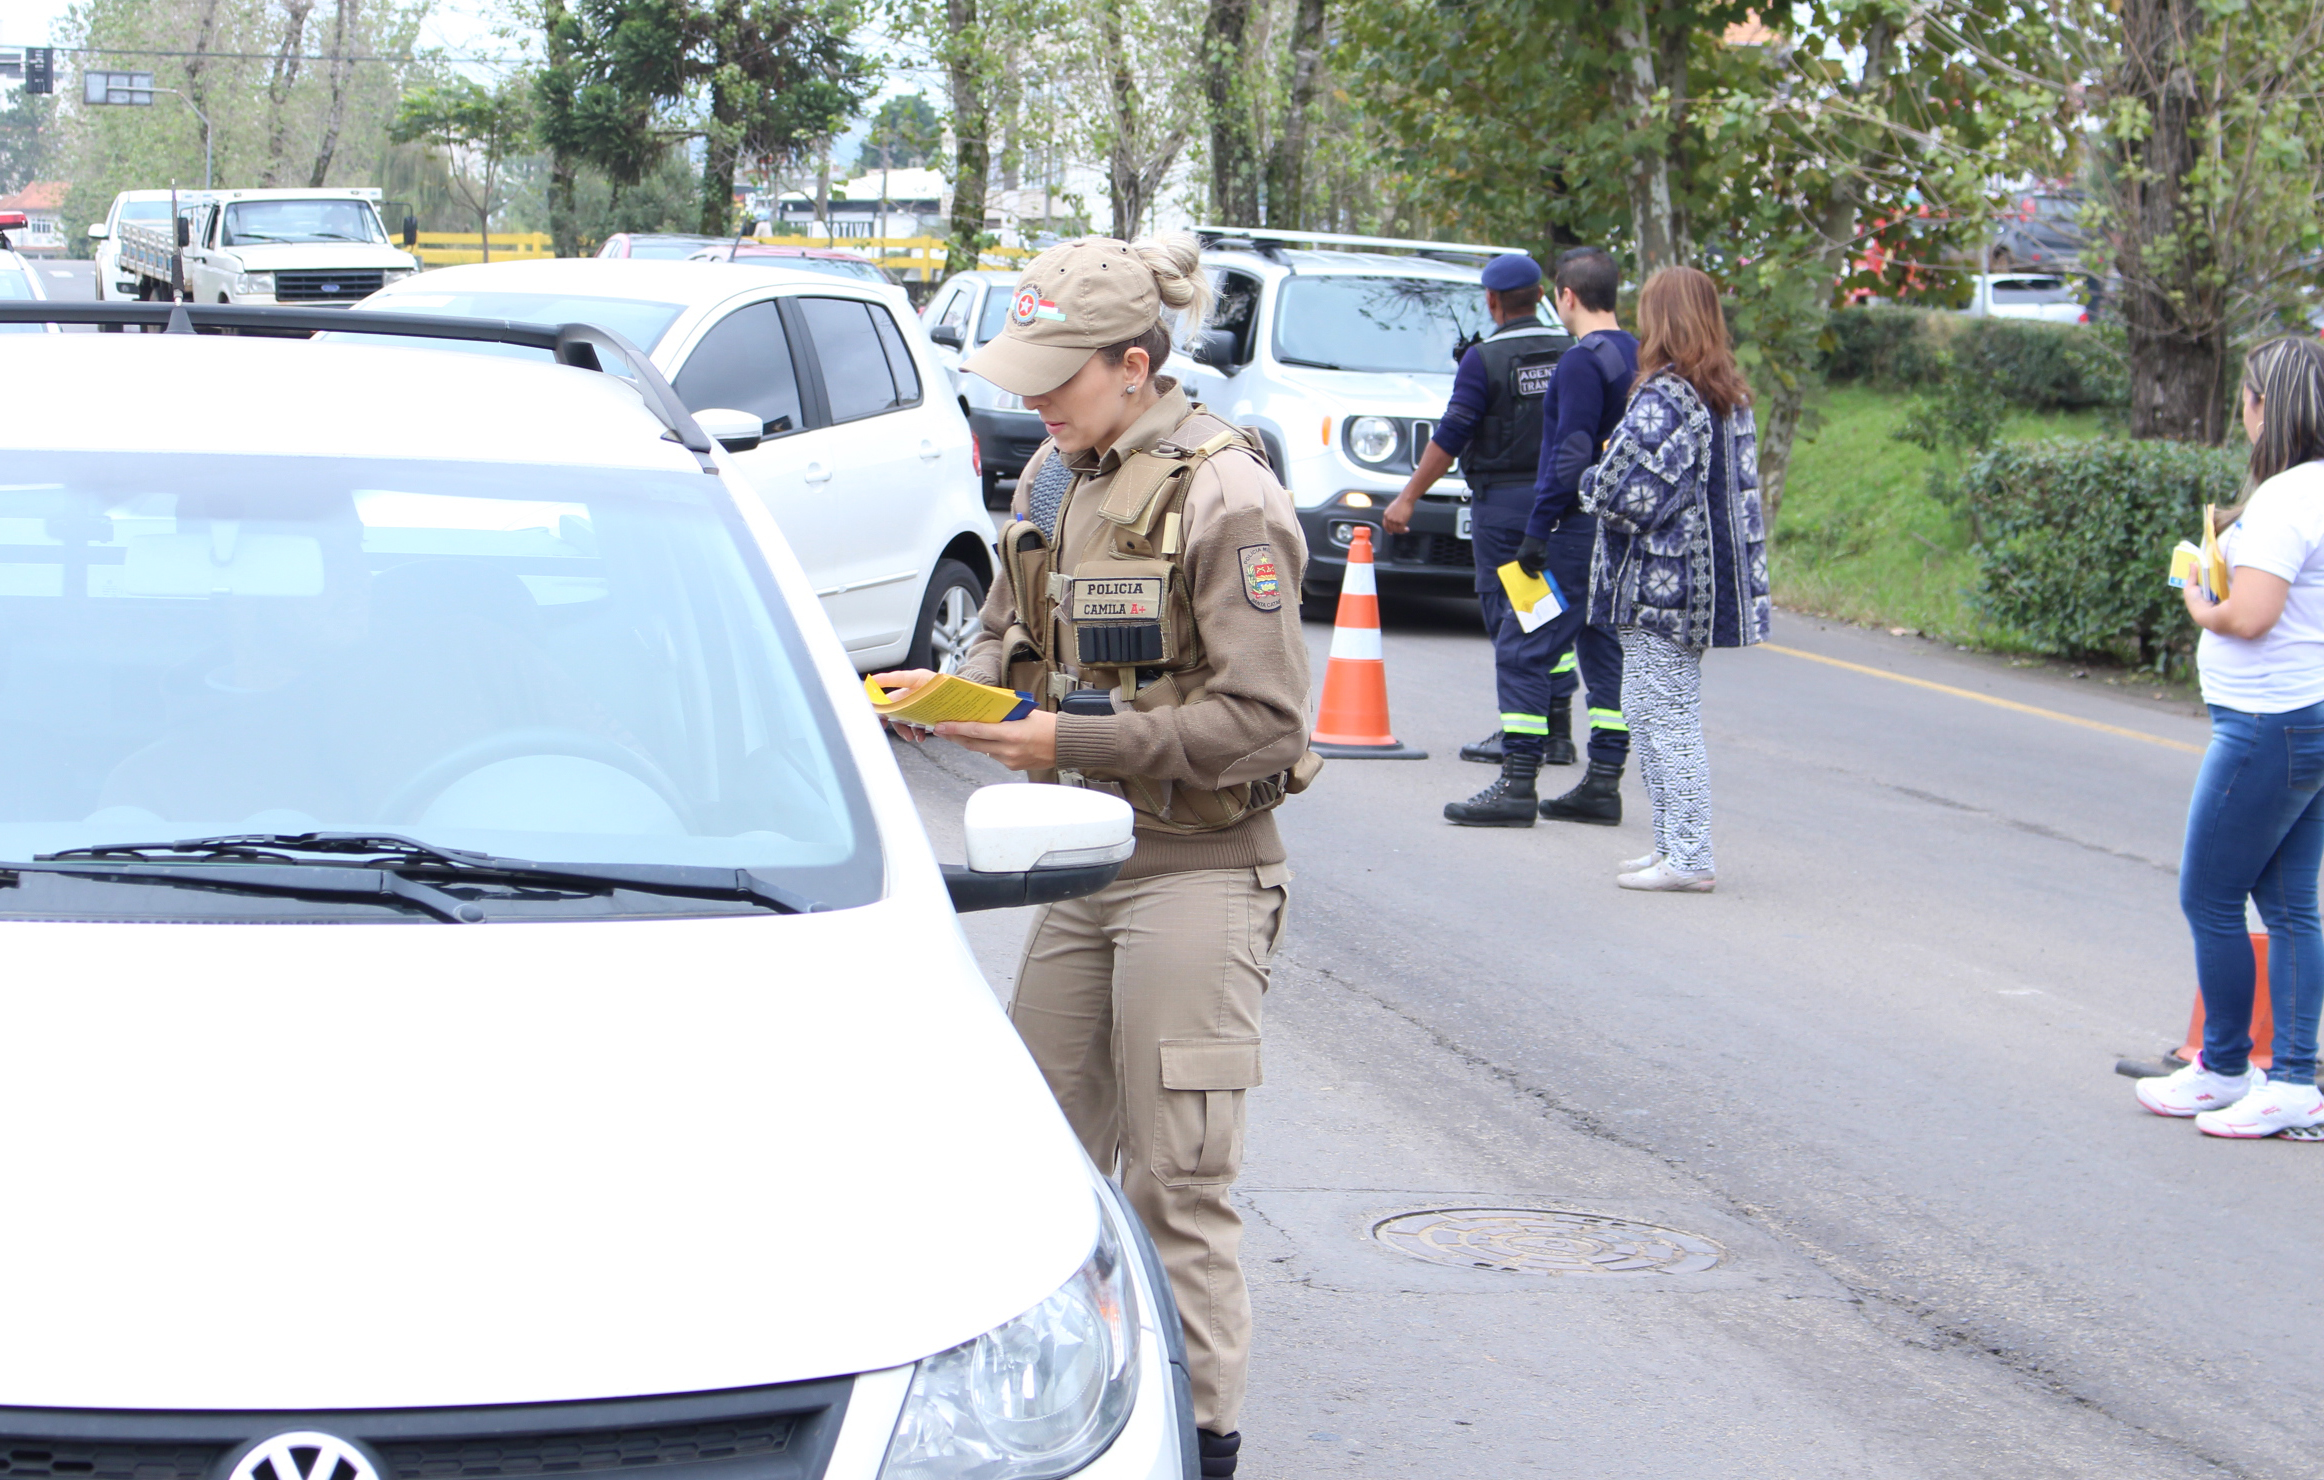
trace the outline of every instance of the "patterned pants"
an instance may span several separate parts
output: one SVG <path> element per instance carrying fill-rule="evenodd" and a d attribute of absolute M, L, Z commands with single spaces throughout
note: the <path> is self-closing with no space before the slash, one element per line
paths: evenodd
<path fill-rule="evenodd" d="M 1710 774 L 1700 714 L 1700 671 L 1702 651 L 1640 627 L 1617 628 L 1623 656 L 1622 705 L 1642 779 L 1652 803 L 1655 850 L 1678 872 L 1707 874 L 1715 872 L 1710 832 L 1711 816 Z"/>

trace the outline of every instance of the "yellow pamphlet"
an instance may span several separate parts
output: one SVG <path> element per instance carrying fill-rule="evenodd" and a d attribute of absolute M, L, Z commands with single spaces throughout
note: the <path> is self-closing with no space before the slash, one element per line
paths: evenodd
<path fill-rule="evenodd" d="M 865 692 L 879 715 L 926 728 L 947 721 L 994 723 L 1022 718 L 1036 707 L 1032 697 L 1021 692 L 977 683 L 946 673 L 917 688 L 892 695 L 868 676 L 865 681 Z"/>
<path fill-rule="evenodd" d="M 2228 596 L 2230 582 L 2226 559 L 2218 541 L 2217 508 L 2207 504 L 2204 509 L 2201 551 L 2201 566 L 2207 592 L 2215 602 L 2223 600 Z"/>
<path fill-rule="evenodd" d="M 1498 567 L 1496 572 L 1515 611 L 1522 630 L 1530 634 L 1565 611 L 1565 604 L 1553 581 L 1545 571 L 1542 576 L 1528 576 L 1517 562 L 1513 561 Z"/>

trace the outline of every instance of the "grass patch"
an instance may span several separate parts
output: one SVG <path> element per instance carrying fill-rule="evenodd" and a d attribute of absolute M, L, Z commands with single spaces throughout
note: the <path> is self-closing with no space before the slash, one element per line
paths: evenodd
<path fill-rule="evenodd" d="M 1777 605 L 1864 624 L 1911 629 L 1945 641 L 2005 651 L 2029 651 L 2025 640 L 1987 620 L 1975 605 L 1976 568 L 1966 516 L 1931 497 L 1927 483 L 1932 454 L 1890 436 L 1906 415 L 1912 396 L 1842 384 L 1817 392 L 1809 406 L 1821 423 L 1796 443 L 1770 555 L 1770 582 Z M 2000 434 L 2009 441 L 2102 434 L 2100 412 L 2013 413 Z"/>

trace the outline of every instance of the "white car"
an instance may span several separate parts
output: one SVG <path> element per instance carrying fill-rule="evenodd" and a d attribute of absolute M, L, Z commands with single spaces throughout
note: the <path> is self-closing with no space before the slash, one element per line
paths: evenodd
<path fill-rule="evenodd" d="M 976 439 L 986 503 L 997 503 L 1000 482 L 1015 479 L 1048 435 L 1039 415 L 1025 410 L 1020 398 L 958 368 L 968 355 L 998 335 L 1005 326 L 1018 274 L 980 270 L 953 275 L 943 284 L 921 313 L 922 322 L 950 376 L 956 397 Z"/>
<path fill-rule="evenodd" d="M 1473 589 L 1469 494 L 1456 472 L 1420 500 L 1407 533 L 1387 534 L 1380 514 L 1409 477 L 1449 398 L 1456 366 L 1455 347 L 1492 329 L 1480 280 L 1482 263 L 1506 248 L 1289 232 L 1222 233 L 1206 227 L 1203 261 L 1220 295 L 1211 319 L 1201 334 L 1183 335 L 1166 368 L 1185 382 L 1190 395 L 1233 422 L 1257 429 L 1299 515 L 1308 544 L 1307 595 L 1336 595 L 1356 528 L 1369 527 L 1380 582 L 1452 591 Z M 1540 317 L 1557 323 L 1545 302 Z"/>
<path fill-rule="evenodd" d="M 1972 316 L 2031 319 L 2064 324 L 2086 324 L 2091 320 L 2088 308 L 2072 280 L 2062 275 L 2013 273 L 1972 276 L 1972 301 L 1964 312 Z"/>
<path fill-rule="evenodd" d="M 120 266 L 119 230 L 124 221 L 163 226 L 170 220 L 172 192 L 168 190 L 134 190 L 117 193 L 104 221 L 90 224 L 87 235 L 98 243 L 94 249 L 96 297 L 101 302 L 139 301 L 140 282 Z"/>
<path fill-rule="evenodd" d="M 645 1472 L 671 1480 L 1175 1480 L 1191 1471 L 1192 1419 L 1167 1283 L 1118 1191 L 1094 1172 L 974 964 L 951 900 L 1069 897 L 1110 879 L 1132 844 L 1127 806 L 1085 790 L 1008 784 L 969 802 L 967 888 L 949 889 L 851 665 L 751 484 L 653 377 L 353 343 L 168 334 L 21 340 L 0 414 L 3 666 L 0 670 L 0 1006 L 12 1051 L 0 1159 L 47 1207 L 0 1230 L 0 1451 L 45 1473 L 279 1480 Z M 125 383 L 168 384 L 126 423 L 114 407 Z"/>
<path fill-rule="evenodd" d="M 648 351 L 691 409 L 747 410 L 761 422 L 765 440 L 735 458 L 739 469 L 784 530 L 857 667 L 866 672 L 906 665 L 955 671 L 976 633 L 979 607 L 993 575 L 992 526 L 979 497 L 969 436 L 923 333 L 895 308 L 893 287 L 793 271 L 709 262 L 561 259 L 457 266 L 392 285 L 361 305 L 369 309 L 557 323 L 578 320 L 609 327 Z"/>
<path fill-rule="evenodd" d="M 0 248 L 0 303 L 44 302 L 49 297 L 40 277 L 39 263 L 5 248 Z M 57 333 L 55 324 L 0 324 L 0 333 Z M 13 235 L 4 231 L 8 217 L 0 214 L 0 241 L 9 241 Z"/>

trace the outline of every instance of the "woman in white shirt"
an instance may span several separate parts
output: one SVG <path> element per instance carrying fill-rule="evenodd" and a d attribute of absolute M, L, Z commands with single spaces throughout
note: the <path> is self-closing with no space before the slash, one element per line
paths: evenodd
<path fill-rule="evenodd" d="M 2318 866 L 2324 855 L 2324 345 L 2308 338 L 2283 338 L 2261 345 L 2246 358 L 2241 389 L 2243 420 L 2252 443 L 2247 497 L 2221 541 L 2231 572 L 2229 596 L 2213 604 L 2193 580 L 2184 591 L 2189 614 L 2202 629 L 2197 664 L 2214 731 L 2194 790 L 2181 868 L 2181 903 L 2191 928 L 2206 1018 L 2204 1044 L 2196 1062 L 2168 1076 L 2138 1081 L 2139 1101 L 2157 1114 L 2192 1118 L 2205 1134 L 2252 1139 L 2324 1123 L 2324 1098 L 2316 1083 L 2319 1006 L 2324 1003 L 2324 929 L 2319 923 Z M 2248 897 L 2267 924 L 2275 1036 L 2273 1065 L 2264 1072 L 2249 1066 L 2255 967 L 2243 910 Z"/>

